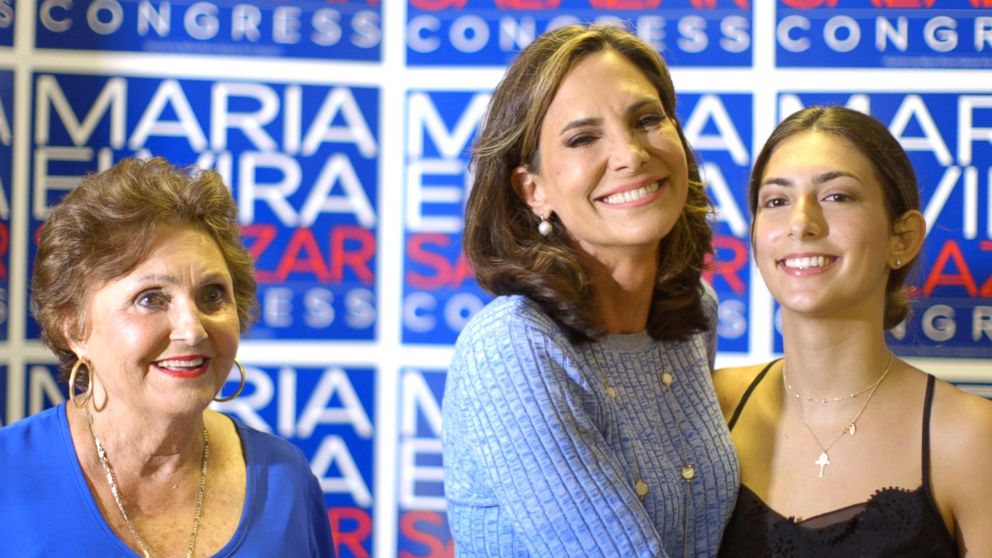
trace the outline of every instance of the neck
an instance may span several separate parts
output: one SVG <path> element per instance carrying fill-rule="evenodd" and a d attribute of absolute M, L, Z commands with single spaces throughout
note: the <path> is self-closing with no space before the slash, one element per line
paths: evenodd
<path fill-rule="evenodd" d="M 857 391 L 877 379 L 889 362 L 891 352 L 886 344 L 881 324 L 868 321 L 834 320 L 824 318 L 812 319 L 798 319 L 783 313 L 783 334 L 786 364 L 789 382 L 795 390 L 807 396 L 815 398 L 837 396 Z"/>
<path fill-rule="evenodd" d="M 112 462 L 118 476 L 125 483 L 127 479 L 142 478 L 169 477 L 185 469 L 199 470 L 203 447 L 202 434 L 204 427 L 203 413 L 187 417 L 175 417 L 168 420 L 138 416 L 129 412 L 123 412 L 109 404 L 99 408 L 91 401 L 87 406 L 93 421 L 93 434 L 99 437 Z M 70 423 L 78 426 L 72 429 L 76 448 L 87 448 L 86 454 L 96 455 L 93 441 L 84 411 L 70 403 L 66 405 Z"/>
<path fill-rule="evenodd" d="M 608 332 L 614 334 L 636 333 L 643 332 L 646 328 L 656 278 L 657 264 L 656 256 L 645 258 L 643 254 L 638 256 L 617 257 L 606 260 L 591 258 L 584 262 L 584 266 L 591 279 L 594 301 L 601 326 Z"/>

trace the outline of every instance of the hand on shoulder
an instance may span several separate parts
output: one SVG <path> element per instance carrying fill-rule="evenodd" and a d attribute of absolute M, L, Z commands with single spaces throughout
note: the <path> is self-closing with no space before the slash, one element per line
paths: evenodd
<path fill-rule="evenodd" d="M 760 363 L 753 365 L 738 367 L 731 367 L 718 369 L 713 374 L 714 385 L 725 420 L 729 420 L 748 388 L 757 376 L 769 363 Z"/>

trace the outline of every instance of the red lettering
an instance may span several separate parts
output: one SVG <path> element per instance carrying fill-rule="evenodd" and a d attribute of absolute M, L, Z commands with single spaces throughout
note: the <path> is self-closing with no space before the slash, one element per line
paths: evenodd
<path fill-rule="evenodd" d="M 423 264 L 435 270 L 436 274 L 432 276 L 424 275 L 412 270 L 407 273 L 406 282 L 415 288 L 433 290 L 445 285 L 453 275 L 451 266 L 445 257 L 425 249 L 429 245 L 444 247 L 450 246 L 451 240 L 449 236 L 439 233 L 413 234 L 408 241 L 406 252 L 412 261 Z"/>
<path fill-rule="evenodd" d="M 427 531 L 421 531 L 418 527 L 418 523 L 425 523 L 431 525 L 433 531 L 440 531 L 447 532 L 447 523 L 440 513 L 424 511 L 409 511 L 402 514 L 400 521 L 400 533 L 411 541 L 427 547 L 427 554 L 416 554 L 404 550 L 399 552 L 399 558 L 415 558 L 423 556 L 428 556 L 432 558 L 452 558 L 454 554 L 454 540 L 449 536 L 446 543 L 437 535 Z"/>
<path fill-rule="evenodd" d="M 933 6 L 935 0 L 872 0 L 872 5 L 877 8 L 920 8 L 924 7 L 928 8 Z"/>
<path fill-rule="evenodd" d="M 835 8 L 837 5 L 837 0 L 782 0 L 782 2 L 786 7 L 801 9 L 812 9 L 819 8 L 824 6 L 828 8 Z"/>
<path fill-rule="evenodd" d="M 275 225 L 269 224 L 254 224 L 241 227 L 242 240 L 250 239 L 254 241 L 247 245 L 247 248 L 252 257 L 257 261 L 276 237 L 277 233 Z"/>
<path fill-rule="evenodd" d="M 716 236 L 713 241 L 715 257 L 707 257 L 707 267 L 703 274 L 704 278 L 712 284 L 715 276 L 723 277 L 735 294 L 740 295 L 745 293 L 745 285 L 740 275 L 741 271 L 745 269 L 748 263 L 747 248 L 743 240 L 730 236 Z M 721 256 L 728 251 L 732 253 L 730 260 Z"/>
<path fill-rule="evenodd" d="M 2 258 L 6 256 L 9 248 L 9 231 L 7 223 L 0 222 L 0 279 L 7 279 L 7 269 L 3 262 Z"/>
<path fill-rule="evenodd" d="M 978 293 L 978 289 L 965 259 L 956 240 L 951 239 L 945 242 L 924 285 L 923 290 L 925 296 L 931 296 L 935 288 L 939 286 L 964 286 L 970 298 L 975 298 Z M 952 260 L 959 273 L 944 273 L 944 270 Z"/>
<path fill-rule="evenodd" d="M 598 9 L 617 10 L 633 10 L 654 9 L 659 7 L 661 0 L 589 0 L 591 6 Z"/>
<path fill-rule="evenodd" d="M 560 0 L 495 0 L 496 6 L 502 9 L 533 10 L 555 9 L 559 7 Z"/>
<path fill-rule="evenodd" d="M 970 0 L 971 5 L 976 8 L 992 8 L 992 0 Z"/>
<path fill-rule="evenodd" d="M 689 0 L 692 6 L 697 9 L 713 9 L 717 8 L 718 0 Z M 738 8 L 745 9 L 749 9 L 750 5 L 749 0 L 733 0 L 733 2 Z"/>
<path fill-rule="evenodd" d="M 350 551 L 352 556 L 359 558 L 370 558 L 370 554 L 362 543 L 368 540 L 372 529 L 372 522 L 367 510 L 356 507 L 335 507 L 328 510 L 328 517 L 335 545 L 335 552 L 336 556 L 342 556 L 341 547 L 347 547 Z M 354 529 L 348 530 L 342 530 L 342 525 L 354 525 Z"/>
<path fill-rule="evenodd" d="M 992 298 L 992 274 L 991 272 L 988 278 L 981 288 L 980 296 L 986 298 Z M 980 252 L 992 252 L 992 240 L 984 240 L 979 243 Z M 992 0 L 988 1 L 992 2 Z"/>
<path fill-rule="evenodd" d="M 333 281 L 342 281 L 345 267 L 349 267 L 363 284 L 370 285 L 374 282 L 374 276 L 369 264 L 375 254 L 375 238 L 371 231 L 355 226 L 337 226 L 331 232 L 330 239 L 331 249 L 330 247 L 331 266 L 330 273 Z M 348 250 L 346 244 L 350 241 L 359 245 L 356 250 Z"/>
<path fill-rule="evenodd" d="M 465 7 L 467 0 L 410 0 L 410 3 L 417 9 L 428 11 L 439 11 L 450 8 L 461 9 Z"/>
<path fill-rule="evenodd" d="M 310 229 L 299 228 L 293 231 L 292 235 L 275 271 L 257 271 L 256 276 L 259 282 L 276 283 L 284 282 L 292 272 L 312 272 L 319 281 L 331 282 L 331 275 L 321 253 L 320 249 Z"/>

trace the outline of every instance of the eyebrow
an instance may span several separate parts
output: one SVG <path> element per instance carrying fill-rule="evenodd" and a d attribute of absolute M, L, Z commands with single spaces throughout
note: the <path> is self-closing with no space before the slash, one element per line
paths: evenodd
<path fill-rule="evenodd" d="M 587 126 L 597 126 L 602 124 L 603 118 L 593 117 L 575 120 L 568 123 L 560 130 L 559 135 L 562 135 L 572 129 Z M 628 115 L 637 112 L 647 105 L 656 104 L 664 110 L 660 99 L 652 98 L 644 98 L 631 104 L 626 111 Z"/>
<path fill-rule="evenodd" d="M 178 285 L 181 281 L 177 276 L 165 274 L 150 274 L 139 277 L 139 281 L 145 283 L 164 283 L 172 285 Z M 218 281 L 224 279 L 224 274 L 219 272 L 211 272 L 203 275 L 198 283 L 202 285 Z"/>
<path fill-rule="evenodd" d="M 861 181 L 859 177 L 849 172 L 839 171 L 831 171 L 818 175 L 813 178 L 813 185 L 820 185 L 839 178 L 845 177 L 853 179 L 859 182 Z M 775 185 L 789 187 L 794 186 L 794 181 L 788 178 L 774 177 L 762 181 L 759 188 L 768 185 Z"/>

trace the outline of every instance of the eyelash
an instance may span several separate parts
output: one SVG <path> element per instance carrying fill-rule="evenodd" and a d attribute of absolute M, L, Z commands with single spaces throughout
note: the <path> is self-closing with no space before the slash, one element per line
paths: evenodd
<path fill-rule="evenodd" d="M 656 113 L 652 113 L 641 117 L 637 120 L 636 124 L 640 129 L 647 129 L 657 127 L 663 124 L 667 119 L 667 115 Z M 570 148 L 577 148 L 582 147 L 591 143 L 598 139 L 602 136 L 599 134 L 585 133 L 587 134 L 580 134 L 568 139 L 566 146 Z"/>

